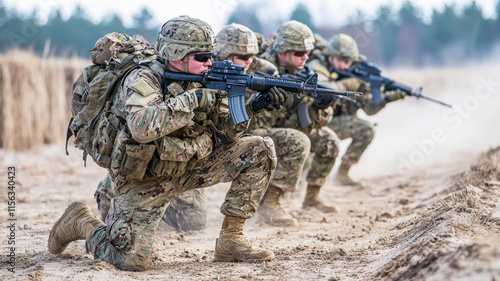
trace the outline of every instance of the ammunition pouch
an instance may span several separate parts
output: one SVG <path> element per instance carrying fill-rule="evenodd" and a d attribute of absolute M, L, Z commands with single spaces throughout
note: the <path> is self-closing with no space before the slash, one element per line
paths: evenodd
<path fill-rule="evenodd" d="M 92 139 L 90 154 L 95 162 L 100 166 L 105 168 L 109 168 L 111 164 L 112 158 L 112 153 L 114 146 L 115 141 L 118 133 L 123 127 L 123 125 L 119 118 L 113 114 L 109 112 L 105 112 L 99 119 L 96 125 Z"/>
<path fill-rule="evenodd" d="M 110 172 L 113 178 L 120 174 L 126 181 L 135 181 L 144 179 L 148 164 L 151 160 L 155 152 L 156 146 L 152 144 L 138 144 L 132 140 L 127 128 L 125 126 L 118 134 L 116 138 L 111 157 Z"/>
<path fill-rule="evenodd" d="M 208 130 L 193 138 L 186 138 L 182 139 L 168 136 L 162 138 L 156 141 L 157 155 L 149 164 L 148 167 L 153 176 L 168 176 L 177 177 L 182 175 L 187 170 L 192 170 L 196 168 L 198 163 L 199 163 L 206 159 L 212 152 L 213 146 L 212 135 Z"/>

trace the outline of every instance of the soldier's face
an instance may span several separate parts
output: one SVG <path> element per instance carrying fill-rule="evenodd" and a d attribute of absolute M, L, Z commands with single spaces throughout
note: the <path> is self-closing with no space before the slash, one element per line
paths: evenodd
<path fill-rule="evenodd" d="M 188 54 L 188 67 L 189 73 L 194 74 L 200 75 L 208 71 L 210 69 L 208 68 L 212 66 L 212 63 L 211 58 L 205 61 L 202 58 L 200 62 L 200 58 L 195 59 L 195 55 L 191 54 Z"/>
<path fill-rule="evenodd" d="M 236 65 L 243 66 L 245 71 L 246 72 L 249 68 L 251 64 L 253 61 L 253 55 L 234 55 L 232 58 L 233 63 Z"/>
<path fill-rule="evenodd" d="M 343 59 L 336 56 L 330 56 L 329 59 L 330 64 L 336 69 L 341 71 L 345 71 L 351 67 L 352 63 L 353 62 L 349 59 Z"/>
<path fill-rule="evenodd" d="M 295 66 L 300 69 L 304 68 L 308 58 L 308 52 L 302 51 L 288 51 L 283 53 L 282 54 L 282 55 L 286 62 L 287 62 Z"/>

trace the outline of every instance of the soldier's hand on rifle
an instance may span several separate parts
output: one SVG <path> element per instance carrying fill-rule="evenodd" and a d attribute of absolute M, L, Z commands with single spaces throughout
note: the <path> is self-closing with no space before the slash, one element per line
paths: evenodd
<path fill-rule="evenodd" d="M 406 96 L 406 93 L 403 91 L 399 89 L 395 89 L 397 90 L 389 91 L 385 92 L 384 94 L 385 98 L 384 98 L 386 102 L 390 102 L 402 99 Z"/>
<path fill-rule="evenodd" d="M 266 92 L 262 92 L 258 93 L 250 103 L 250 107 L 253 112 L 257 113 L 265 111 L 279 110 L 285 101 L 288 94 L 285 90 L 277 87 L 273 87 Z"/>
<path fill-rule="evenodd" d="M 329 94 L 317 93 L 317 95 L 314 99 L 311 105 L 319 109 L 324 109 L 330 106 L 334 106 L 335 104 L 339 99 L 334 95 Z"/>
<path fill-rule="evenodd" d="M 217 100 L 217 96 L 227 96 L 227 92 L 218 90 L 203 88 L 199 89 L 197 89 L 194 91 L 196 95 L 198 102 L 198 108 L 205 112 L 209 112 L 212 108 Z"/>

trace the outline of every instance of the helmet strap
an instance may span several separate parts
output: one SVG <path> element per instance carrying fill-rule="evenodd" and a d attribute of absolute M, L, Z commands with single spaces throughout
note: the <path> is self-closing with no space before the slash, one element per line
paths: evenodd
<path fill-rule="evenodd" d="M 189 73 L 189 64 L 188 66 L 189 55 L 186 55 L 183 59 L 184 72 L 187 73 Z"/>

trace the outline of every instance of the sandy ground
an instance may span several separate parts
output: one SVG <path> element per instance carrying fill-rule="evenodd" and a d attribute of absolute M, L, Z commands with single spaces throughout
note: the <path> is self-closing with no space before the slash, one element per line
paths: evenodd
<path fill-rule="evenodd" d="M 246 223 L 245 233 L 255 244 L 273 250 L 277 256 L 274 261 L 256 264 L 212 262 L 215 242 L 223 217 L 218 211 L 229 185 L 222 184 L 209 188 L 208 226 L 205 230 L 186 233 L 169 232 L 166 226 L 160 226 L 154 247 L 154 257 L 150 269 L 144 272 L 124 272 L 85 253 L 84 241 L 73 242 L 62 255 L 53 255 L 47 252 L 48 234 L 53 224 L 72 201 L 79 200 L 89 204 L 97 215 L 93 194 L 96 186 L 106 172 L 90 162 L 84 169 L 79 151 L 72 149 L 68 158 L 61 145 L 49 145 L 26 152 L 0 151 L 0 183 L 1 257 L 0 280 L 286 280 L 500 280 L 500 211 L 497 207 L 500 196 L 500 153 L 488 149 L 500 145 L 498 125 L 500 83 L 490 83 L 489 89 L 481 80 L 500 81 L 494 67 L 472 67 L 464 70 L 429 69 L 425 71 L 399 70 L 397 79 L 412 85 L 423 85 L 427 94 L 459 106 L 450 111 L 433 104 L 408 98 L 390 105 L 375 117 L 365 117 L 378 124 L 375 140 L 351 174 L 363 183 L 364 189 L 336 185 L 333 179 L 322 189 L 322 198 L 342 209 L 341 214 L 327 214 L 301 209 L 306 183 L 301 180 L 298 190 L 284 199 L 285 207 L 299 220 L 299 226 L 292 228 L 271 227 L 259 221 L 257 216 Z M 8 213 L 8 166 L 15 166 L 15 232 L 15 265 L 11 265 L 9 238 L 12 234 Z M 349 142 L 342 142 L 343 150 Z"/>

